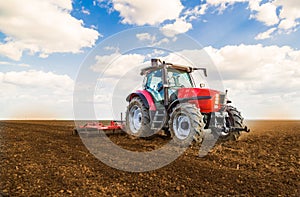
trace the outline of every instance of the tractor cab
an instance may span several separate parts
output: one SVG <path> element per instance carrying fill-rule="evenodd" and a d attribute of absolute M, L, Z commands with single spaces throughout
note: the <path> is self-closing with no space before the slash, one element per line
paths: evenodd
<path fill-rule="evenodd" d="M 168 99 L 169 103 L 173 101 L 177 98 L 178 91 L 177 90 L 181 88 L 192 88 L 195 86 L 190 74 L 185 71 L 181 70 L 178 70 L 170 67 L 166 69 L 167 73 L 165 78 L 162 74 L 163 72 L 162 68 L 159 68 L 151 71 L 147 73 L 144 79 L 144 81 L 143 88 L 149 92 L 153 97 L 156 103 L 160 103 L 163 104 L 164 102 L 164 96 L 166 88 L 163 87 L 167 87 L 167 89 L 169 97 Z"/>
<path fill-rule="evenodd" d="M 145 75 L 143 86 L 144 90 L 148 91 L 152 96 L 155 102 L 156 103 L 164 105 L 167 108 L 174 100 L 178 98 L 178 90 L 186 88 L 194 88 L 195 86 L 194 82 L 190 74 L 195 69 L 203 70 L 206 75 L 206 69 L 202 68 L 194 68 L 162 62 L 158 59 L 152 59 L 151 66 L 141 70 L 141 75 Z"/>

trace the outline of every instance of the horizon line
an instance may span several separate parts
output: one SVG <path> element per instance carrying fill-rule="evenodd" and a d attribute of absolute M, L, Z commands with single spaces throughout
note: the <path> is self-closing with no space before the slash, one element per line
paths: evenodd
<path fill-rule="evenodd" d="M 0 118 L 0 121 L 13 121 L 11 120 L 18 121 L 77 121 L 78 120 L 73 119 L 54 119 L 56 118 L 41 119 L 37 118 L 39 119 L 32 118 L 34 119 L 4 119 Z M 300 121 L 300 118 L 296 119 L 298 118 L 283 119 L 273 118 L 275 119 L 261 118 L 253 118 L 249 119 L 243 119 L 246 121 L 254 121 L 258 120 L 273 121 Z M 121 120 L 107 119 L 97 119 L 97 121 L 119 121 Z M 79 121 L 90 121 L 94 119 L 80 119 Z M 122 120 L 125 121 L 125 120 L 126 119 Z"/>

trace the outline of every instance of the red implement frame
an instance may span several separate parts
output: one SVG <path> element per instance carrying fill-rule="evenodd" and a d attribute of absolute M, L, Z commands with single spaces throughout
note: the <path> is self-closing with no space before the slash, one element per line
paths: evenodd
<path fill-rule="evenodd" d="M 106 131 L 113 131 L 113 132 L 117 130 L 122 130 L 124 127 L 124 125 L 115 121 L 111 121 L 110 124 L 111 125 L 104 125 L 103 123 L 99 122 L 90 122 L 76 128 L 74 128 L 73 134 L 77 135 L 79 130 L 80 133 L 81 132 L 97 131 L 101 130 Z"/>

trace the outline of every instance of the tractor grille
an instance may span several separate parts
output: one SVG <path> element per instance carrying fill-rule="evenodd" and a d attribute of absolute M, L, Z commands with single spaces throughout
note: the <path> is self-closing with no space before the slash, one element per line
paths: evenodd
<path fill-rule="evenodd" d="M 225 94 L 220 94 L 220 104 L 225 104 L 225 100 L 226 96 Z"/>

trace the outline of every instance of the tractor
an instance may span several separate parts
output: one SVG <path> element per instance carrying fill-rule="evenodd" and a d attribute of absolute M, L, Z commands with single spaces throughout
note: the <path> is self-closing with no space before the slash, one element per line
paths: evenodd
<path fill-rule="evenodd" d="M 234 107 L 230 105 L 231 101 L 227 99 L 227 90 L 224 92 L 206 88 L 201 83 L 199 88 L 197 88 L 193 79 L 191 73 L 201 69 L 207 78 L 206 68 L 196 68 L 168 63 L 159 59 L 151 59 L 151 66 L 141 70 L 141 75 L 145 77 L 142 85 L 143 89 L 130 93 L 126 99 L 129 102 L 126 113 L 126 132 L 133 137 L 151 138 L 158 132 L 162 131 L 173 139 L 176 144 L 185 145 L 189 144 L 193 141 L 200 143 L 203 139 L 204 133 L 208 131 L 220 141 L 234 140 L 238 139 L 242 131 L 249 132 L 250 130 L 245 126 L 240 112 Z"/>

